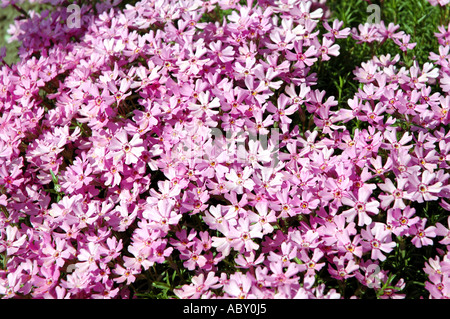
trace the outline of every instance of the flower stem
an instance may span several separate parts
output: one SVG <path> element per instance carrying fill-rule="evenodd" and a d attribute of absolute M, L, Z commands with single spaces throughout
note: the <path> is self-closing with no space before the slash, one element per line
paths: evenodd
<path fill-rule="evenodd" d="M 15 4 L 12 4 L 12 7 L 16 9 L 19 13 L 23 14 L 26 18 L 29 18 L 29 16 L 27 12 L 22 8 Z"/>

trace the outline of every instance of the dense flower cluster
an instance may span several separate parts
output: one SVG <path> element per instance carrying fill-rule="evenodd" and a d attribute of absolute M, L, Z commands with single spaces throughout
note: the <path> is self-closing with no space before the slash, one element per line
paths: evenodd
<path fill-rule="evenodd" d="M 423 265 L 429 279 L 425 286 L 432 298 L 450 297 L 449 224 L 431 223 L 418 209 L 431 201 L 450 211 L 449 173 L 450 150 L 449 115 L 450 101 L 449 28 L 441 27 L 436 35 L 441 46 L 438 53 L 430 53 L 430 62 L 405 67 L 398 56 L 377 56 L 355 68 L 354 76 L 360 87 L 346 105 L 339 105 L 335 98 L 315 88 L 318 79 L 312 68 L 340 55 L 339 39 L 351 37 L 357 44 L 392 41 L 405 53 L 416 46 L 397 24 L 361 24 L 358 29 L 346 28 L 340 20 L 329 21 L 325 1 L 285 0 L 262 0 L 245 3 L 232 0 L 143 0 L 118 11 L 118 1 L 81 6 L 79 28 L 68 27 L 69 12 L 55 0 L 52 12 L 34 13 L 10 26 L 11 40 L 21 41 L 19 63 L 9 66 L 4 62 L 0 72 L 0 250 L 4 268 L 0 272 L 0 294 L 5 298 L 28 296 L 35 298 L 129 298 L 132 294 L 131 286 L 158 264 L 185 270 L 193 277 L 173 291 L 179 298 L 342 298 L 338 290 L 328 287 L 326 279 L 344 281 L 354 276 L 365 289 L 373 289 L 381 298 L 402 298 L 405 282 L 380 265 L 407 240 L 417 248 L 441 244 L 441 254 Z M 432 85 L 442 88 L 442 93 L 432 91 Z M 1 1 L 5 6 L 17 1 Z"/>

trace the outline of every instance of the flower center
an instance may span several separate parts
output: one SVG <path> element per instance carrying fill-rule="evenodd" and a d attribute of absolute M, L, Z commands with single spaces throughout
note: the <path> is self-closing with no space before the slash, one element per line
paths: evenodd
<path fill-rule="evenodd" d="M 424 193 L 428 190 L 427 189 L 426 185 L 422 184 L 420 184 L 418 188 L 420 192 Z"/>
<path fill-rule="evenodd" d="M 378 240 L 374 239 L 371 241 L 371 245 L 373 248 L 377 248 L 376 249 L 380 247 L 380 242 Z"/>
<path fill-rule="evenodd" d="M 126 144 L 123 146 L 123 150 L 128 153 L 129 152 L 131 151 L 131 146 L 128 144 Z"/>
<path fill-rule="evenodd" d="M 403 194 L 404 193 L 400 190 L 398 189 L 394 191 L 393 196 L 396 198 L 401 198 Z"/>

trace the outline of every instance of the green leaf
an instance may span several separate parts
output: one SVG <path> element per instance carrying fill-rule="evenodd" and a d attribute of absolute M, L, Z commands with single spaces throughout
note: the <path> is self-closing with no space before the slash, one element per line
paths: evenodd
<path fill-rule="evenodd" d="M 170 288 L 171 287 L 167 284 L 162 282 L 153 282 L 152 285 L 153 287 L 165 290 L 169 290 Z"/>
<path fill-rule="evenodd" d="M 53 169 L 50 169 L 50 173 L 52 177 L 52 180 L 54 184 L 58 184 L 58 179 L 52 170 Z"/>

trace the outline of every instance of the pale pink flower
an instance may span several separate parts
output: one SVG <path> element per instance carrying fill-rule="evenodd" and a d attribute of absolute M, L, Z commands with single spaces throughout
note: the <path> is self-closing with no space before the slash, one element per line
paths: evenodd
<path fill-rule="evenodd" d="M 111 153 L 115 163 L 117 163 L 125 157 L 124 163 L 128 165 L 132 164 L 136 164 L 142 154 L 145 150 L 145 147 L 143 145 L 143 141 L 140 137 L 139 134 L 135 134 L 129 142 L 126 130 L 121 130 L 116 133 L 111 141 L 110 146 Z"/>

